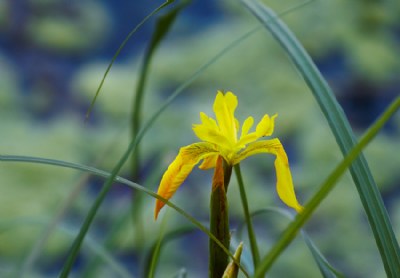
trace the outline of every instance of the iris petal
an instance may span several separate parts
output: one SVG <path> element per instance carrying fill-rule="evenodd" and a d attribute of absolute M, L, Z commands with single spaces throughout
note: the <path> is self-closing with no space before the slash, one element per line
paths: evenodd
<path fill-rule="evenodd" d="M 244 122 L 241 130 L 241 134 L 240 138 L 241 138 L 247 135 L 254 122 L 253 116 L 252 118 L 251 116 L 247 118 Z"/>
<path fill-rule="evenodd" d="M 211 143 L 218 145 L 222 145 L 226 146 L 231 147 L 231 142 L 222 134 L 217 130 L 208 127 L 203 125 L 193 125 L 193 130 L 197 137 L 203 141 Z"/>
<path fill-rule="evenodd" d="M 258 137 L 259 138 L 264 136 L 268 136 L 272 135 L 274 128 L 274 120 L 277 116 L 277 114 L 276 114 L 271 117 L 268 116 L 270 115 L 264 115 L 264 116 L 257 126 L 256 129 L 256 133 Z"/>
<path fill-rule="evenodd" d="M 234 113 L 238 103 L 237 97 L 232 93 L 228 91 L 225 95 L 219 91 L 214 102 L 213 108 L 220 130 L 230 141 L 235 142 L 237 137 L 236 120 L 234 117 Z"/>
<path fill-rule="evenodd" d="M 201 142 L 199 143 L 195 143 L 181 148 L 177 156 L 174 161 L 170 164 L 167 170 L 164 174 L 160 183 L 157 194 L 168 200 L 171 198 L 179 187 L 184 181 L 190 173 L 195 165 L 199 163 L 199 161 L 215 154 L 216 151 L 212 143 Z M 156 219 L 161 208 L 165 205 L 162 201 L 157 199 L 156 203 L 155 212 L 155 219 Z"/>
<path fill-rule="evenodd" d="M 237 155 L 234 160 L 234 164 L 238 163 L 249 156 L 260 153 L 270 153 L 276 155 L 275 163 L 276 175 L 277 181 L 276 188 L 278 195 L 283 202 L 288 206 L 293 208 L 297 211 L 301 213 L 302 207 L 298 202 L 294 190 L 291 173 L 289 167 L 288 159 L 285 151 L 279 139 L 275 138 L 275 139 L 254 142 L 248 145 L 246 149 Z"/>

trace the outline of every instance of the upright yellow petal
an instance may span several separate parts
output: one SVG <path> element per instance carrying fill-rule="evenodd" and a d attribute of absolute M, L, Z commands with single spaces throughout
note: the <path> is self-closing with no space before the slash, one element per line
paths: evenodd
<path fill-rule="evenodd" d="M 210 156 L 214 155 L 216 151 L 213 145 L 205 142 L 200 142 L 183 147 L 180 149 L 178 154 L 173 162 L 169 166 L 167 170 L 164 174 L 161 180 L 160 184 L 158 188 L 157 194 L 168 200 L 171 198 L 179 187 L 185 180 L 192 170 L 194 166 L 200 162 L 200 160 L 205 159 Z M 155 219 L 157 219 L 158 214 L 163 206 L 165 205 L 163 202 L 157 199 L 154 214 Z"/>
<path fill-rule="evenodd" d="M 224 95 L 221 91 L 218 91 L 216 98 L 214 102 L 213 108 L 219 127 L 221 131 L 232 143 L 236 142 L 237 138 L 237 131 L 236 124 L 237 126 L 237 121 L 234 116 L 234 113 L 238 104 L 237 98 L 232 92 L 228 92 Z"/>
<path fill-rule="evenodd" d="M 272 135 L 274 128 L 274 120 L 277 116 L 276 114 L 271 117 L 270 116 L 266 114 L 258 124 L 257 124 L 255 132 L 248 133 L 249 127 L 248 126 L 249 123 L 247 123 L 248 119 L 244 122 L 242 129 L 242 134 L 239 141 L 238 141 L 237 145 L 245 147 L 244 146 L 246 145 L 257 140 L 262 137 Z M 247 133 L 243 133 L 243 129 L 244 131 L 246 127 Z"/>
<path fill-rule="evenodd" d="M 242 127 L 241 130 L 241 134 L 240 138 L 241 138 L 247 135 L 254 122 L 254 121 L 253 117 L 249 116 L 244 122 Z"/>
<path fill-rule="evenodd" d="M 229 146 L 232 144 L 229 141 L 222 132 L 221 132 L 214 119 L 208 117 L 205 113 L 201 112 L 200 114 L 201 124 L 193 124 L 192 128 L 197 137 L 201 140 L 207 142 L 217 144 L 223 144 Z"/>
<path fill-rule="evenodd" d="M 234 160 L 234 164 L 238 163 L 249 156 L 260 153 L 270 153 L 276 155 L 275 165 L 277 182 L 276 188 L 278 195 L 283 202 L 288 206 L 294 208 L 297 212 L 301 212 L 302 206 L 298 202 L 294 190 L 292 179 L 287 156 L 285 151 L 279 139 L 275 138 L 275 139 L 254 142 L 248 145 L 245 150 L 244 150 L 237 155 Z"/>
<path fill-rule="evenodd" d="M 269 117 L 266 113 L 256 128 L 256 133 L 258 137 L 259 138 L 264 136 L 268 136 L 272 135 L 274 128 L 274 121 L 277 116 L 277 114 L 276 114 L 271 117 Z"/>

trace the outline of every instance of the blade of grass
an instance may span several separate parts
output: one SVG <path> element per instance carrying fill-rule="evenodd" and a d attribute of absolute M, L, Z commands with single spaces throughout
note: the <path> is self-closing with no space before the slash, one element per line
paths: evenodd
<path fill-rule="evenodd" d="M 93 99 L 88 110 L 86 114 L 86 119 L 88 119 L 95 103 L 102 87 L 106 78 L 114 63 L 117 58 L 122 50 L 130 39 L 143 24 L 148 21 L 151 17 L 157 13 L 165 7 L 173 3 L 175 1 L 173 0 L 167 0 L 155 9 L 149 14 L 126 36 L 124 40 L 120 45 L 113 57 L 105 72 Z"/>
<path fill-rule="evenodd" d="M 85 242 L 85 246 L 93 252 L 93 255 L 97 255 L 102 261 L 102 263 L 107 265 L 120 277 L 129 278 L 133 276 L 125 269 L 123 265 L 116 261 L 110 252 L 95 240 L 89 236 Z M 24 217 L 25 218 L 19 218 L 8 220 L 0 220 L 0 231 L 18 228 L 20 226 L 31 226 L 35 225 L 42 226 L 46 226 L 52 225 L 53 219 L 49 220 L 48 219 L 40 218 L 33 219 L 29 217 L 28 218 Z M 71 229 L 64 225 L 58 225 L 54 227 L 57 232 L 61 232 L 73 238 L 77 231 Z M 17 268 L 15 277 L 32 277 L 34 270 L 31 268 L 29 274 L 22 273 Z"/>
<path fill-rule="evenodd" d="M 146 80 L 147 80 L 152 59 L 156 50 L 163 39 L 168 33 L 175 20 L 179 13 L 189 2 L 183 1 L 165 14 L 158 17 L 156 21 L 156 25 L 148 47 L 144 55 L 143 63 L 140 72 L 134 99 L 131 121 L 132 139 L 135 139 L 140 130 L 142 119 L 142 111 Z M 143 221 L 140 208 L 142 205 L 142 194 L 133 194 L 132 199 L 132 217 L 134 225 L 134 234 L 139 236 L 134 237 L 134 246 L 141 248 L 142 244 L 145 242 L 143 228 Z M 138 181 L 140 177 L 140 144 L 137 144 L 135 152 L 132 153 L 132 179 Z"/>
<path fill-rule="evenodd" d="M 278 242 L 274 245 L 268 254 L 261 262 L 255 273 L 255 277 L 263 277 L 267 271 L 272 265 L 277 258 L 295 237 L 298 232 L 305 223 L 311 216 L 318 206 L 333 188 L 339 178 L 356 159 L 367 145 L 377 134 L 383 126 L 400 107 L 400 97 L 398 97 L 385 111 L 368 130 L 358 143 L 353 147 L 349 153 L 327 178 L 317 192 L 307 203 L 301 213 L 297 215 L 282 235 Z M 390 276 L 389 272 L 388 277 L 399 277 L 397 276 Z"/>
<path fill-rule="evenodd" d="M 105 183 L 102 188 L 100 192 L 83 223 L 80 231 L 76 239 L 71 247 L 71 249 L 62 269 L 59 277 L 65 278 L 67 277 L 74 263 L 79 252 L 80 246 L 86 234 L 89 229 L 94 218 L 102 202 L 107 194 L 113 183 L 113 180 L 127 160 L 131 152 L 130 147 L 126 153 L 122 157 L 114 168 L 111 176 Z M 128 35 L 120 46 L 113 58 L 106 71 L 100 83 L 99 87 L 88 111 L 87 116 L 89 115 L 92 108 L 94 104 L 105 79 L 115 60 L 118 56 L 120 52 L 133 34 L 152 16 L 165 7 L 174 2 L 174 0 L 167 0 L 142 20 Z M 137 143 L 134 139 L 130 145 L 135 145 L 136 147 Z"/>
<path fill-rule="evenodd" d="M 167 223 L 168 215 L 168 211 L 163 217 L 159 233 L 159 236 L 157 240 L 151 249 L 151 253 L 150 260 L 147 262 L 149 263 L 145 268 L 145 272 L 147 272 L 144 277 L 153 278 L 154 278 L 155 273 L 161 249 L 161 243 L 163 239 Z"/>
<path fill-rule="evenodd" d="M 344 278 L 344 275 L 342 274 L 332 266 L 331 266 L 327 260 L 319 250 L 318 248 L 304 230 L 301 230 L 301 233 L 304 240 L 320 270 L 323 277 L 330 278 Z M 261 209 L 254 212 L 251 215 L 252 218 L 259 215 L 267 213 L 276 213 L 281 215 L 285 217 L 290 220 L 293 220 L 293 215 L 286 210 L 276 207 L 269 207 L 267 208 Z M 242 231 L 246 223 L 243 223 L 238 226 L 237 232 L 238 230 L 237 237 L 241 238 Z"/>
<path fill-rule="evenodd" d="M 163 198 L 154 192 L 138 184 L 121 177 L 116 176 L 112 179 L 115 181 L 145 193 L 152 197 L 160 200 L 167 205 L 186 218 L 200 230 L 217 243 L 229 256 L 233 260 L 238 263 L 240 268 L 245 276 L 249 277 L 247 272 L 240 263 L 235 260 L 233 254 L 226 249 L 221 242 L 216 239 L 214 235 L 202 224 L 189 214 L 179 207 L 172 202 Z M 12 155 L 0 155 L 0 161 L 7 162 L 18 162 L 40 164 L 68 168 L 91 173 L 91 174 L 108 179 L 113 176 L 113 174 L 96 168 L 80 164 L 63 161 L 52 159 L 41 158 L 37 157 L 24 156 Z"/>
<path fill-rule="evenodd" d="M 111 226 L 112 228 L 106 236 L 103 242 L 103 246 L 107 248 L 111 248 L 113 243 L 119 238 L 121 230 L 126 228 L 125 224 L 131 220 L 132 215 L 130 211 L 123 211 L 119 216 L 113 223 Z M 99 259 L 94 256 L 85 264 L 84 269 L 80 275 L 87 278 L 96 277 L 97 270 L 102 265 Z M 157 171 L 152 171 L 148 176 L 147 174 L 145 183 L 150 184 L 154 184 L 158 182 L 160 173 Z M 161 168 L 156 166 L 161 163 L 158 159 L 153 166 L 154 166 L 155 170 Z M 140 275 L 140 277 L 145 277 L 147 276 Z M 137 252 L 141 252 L 140 250 Z"/>
<path fill-rule="evenodd" d="M 327 260 L 322 254 L 317 247 L 310 238 L 304 231 L 301 231 L 302 236 L 306 243 L 313 256 L 313 257 L 319 268 L 321 273 L 324 278 L 345 278 L 345 276 L 338 271 L 333 267 L 331 266 Z"/>
<path fill-rule="evenodd" d="M 25 250 L 26 255 L 24 259 L 19 268 L 19 277 L 25 277 L 26 273 L 30 273 L 31 269 L 37 259 L 39 258 L 44 247 L 49 238 L 57 227 L 61 219 L 81 191 L 86 181 L 88 176 L 86 175 L 79 180 L 65 200 L 62 203 L 59 207 L 58 210 L 46 227 L 43 230 L 43 231 L 36 241 L 31 250 Z"/>
<path fill-rule="evenodd" d="M 165 234 L 166 235 L 161 234 L 159 239 L 151 248 L 145 264 L 146 265 L 145 270 L 145 275 L 142 277 L 147 277 L 151 278 L 154 277 L 156 268 L 161 252 L 162 247 L 167 243 L 175 239 L 192 232 L 194 231 L 193 227 L 182 227 L 175 230 L 169 232 Z"/>
<path fill-rule="evenodd" d="M 105 248 L 112 248 L 112 241 L 118 232 L 127 227 L 124 224 L 129 220 L 131 215 L 130 211 L 126 211 L 110 225 L 111 230 L 107 236 L 102 241 L 102 246 Z M 82 268 L 84 268 L 79 272 L 80 277 L 90 278 L 94 278 L 98 276 L 99 271 L 99 267 L 103 267 L 102 262 L 98 256 L 91 256 L 87 262 Z"/>
<path fill-rule="evenodd" d="M 153 33 L 148 47 L 145 53 L 142 66 L 140 70 L 139 79 L 136 87 L 131 120 L 132 128 L 132 138 L 136 137 L 140 130 L 142 114 L 143 99 L 145 90 L 145 86 L 149 71 L 152 59 L 156 50 L 161 42 L 165 37 L 168 33 L 176 18 L 178 13 L 190 2 L 186 1 L 176 6 L 167 13 L 158 17 L 156 23 L 155 29 Z M 139 166 L 139 155 L 138 148 L 137 146 L 136 151 L 133 155 L 133 177 L 135 180 L 138 176 Z"/>
<path fill-rule="evenodd" d="M 313 94 L 325 116 L 340 148 L 344 156 L 352 149 L 356 142 L 349 123 L 342 109 L 335 98 L 331 89 L 303 47 L 288 28 L 277 16 L 273 11 L 256 1 L 250 0 L 240 0 L 260 22 L 266 27 L 285 50 L 303 77 Z M 361 154 L 355 160 L 351 166 L 350 171 L 366 213 L 376 241 L 384 266 L 386 272 L 389 277 L 400 277 L 400 249 L 397 241 L 387 212 L 383 202 L 382 197 L 376 185 L 364 156 Z"/>

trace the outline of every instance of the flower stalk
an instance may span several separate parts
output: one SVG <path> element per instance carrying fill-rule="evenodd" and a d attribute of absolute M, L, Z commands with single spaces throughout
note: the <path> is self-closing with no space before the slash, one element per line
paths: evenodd
<path fill-rule="evenodd" d="M 212 185 L 212 189 L 210 201 L 210 231 L 228 250 L 229 248 L 230 238 L 228 211 L 228 204 L 226 196 L 226 191 L 230 178 L 232 167 L 226 164 L 221 156 L 219 156 L 216 165 Z M 209 241 L 209 278 L 221 278 L 228 264 L 228 256 L 211 238 Z"/>
<path fill-rule="evenodd" d="M 238 164 L 234 166 L 234 168 L 237 179 L 239 187 L 242 204 L 244 212 L 245 219 L 247 227 L 248 234 L 253 261 L 254 266 L 255 270 L 257 266 L 258 265 L 260 260 L 260 256 L 256 239 L 249 208 L 248 205 L 246 193 L 240 168 L 240 164 Z"/>

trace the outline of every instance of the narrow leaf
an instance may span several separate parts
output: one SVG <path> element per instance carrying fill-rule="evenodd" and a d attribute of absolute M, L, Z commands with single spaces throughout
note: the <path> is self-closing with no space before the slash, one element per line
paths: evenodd
<path fill-rule="evenodd" d="M 167 1 L 163 3 L 148 15 L 129 33 L 121 44 L 116 52 L 113 57 L 105 72 L 93 99 L 88 110 L 86 114 L 86 119 L 88 118 L 99 94 L 101 89 L 108 74 L 115 61 L 119 55 L 122 50 L 130 39 L 144 23 L 148 21 L 153 15 L 157 13 L 165 7 L 173 3 L 175 1 L 173 0 L 167 0 Z"/>
<path fill-rule="evenodd" d="M 260 22 L 266 27 L 285 50 L 303 77 L 313 94 L 325 116 L 340 148 L 344 156 L 349 153 L 354 146 L 356 142 L 349 123 L 329 86 L 303 47 L 286 25 L 279 19 L 273 11 L 257 1 L 251 0 L 241 0 L 243 3 Z M 366 213 L 376 241 L 386 272 L 389 277 L 400 277 L 400 249 L 397 241 L 386 209 L 383 202 L 382 197 L 372 176 L 364 156 L 361 154 L 355 160 L 351 166 L 350 171 Z"/>
<path fill-rule="evenodd" d="M 304 230 L 301 230 L 301 233 L 304 240 L 313 256 L 314 259 L 318 266 L 323 277 L 328 278 L 344 278 L 343 274 L 342 274 L 332 266 L 331 266 L 327 260 L 319 250 L 318 248 Z M 252 218 L 261 214 L 270 213 L 276 213 L 281 215 L 290 220 L 293 220 L 293 215 L 286 210 L 280 208 L 274 207 L 270 207 L 254 211 L 251 215 Z M 238 226 L 237 238 L 241 238 L 243 228 L 245 227 L 245 221 Z"/>
<path fill-rule="evenodd" d="M 140 130 L 141 121 L 141 117 L 146 80 L 147 80 L 150 67 L 153 56 L 160 43 L 163 39 L 168 33 L 178 14 L 189 2 L 182 2 L 181 4 L 176 6 L 165 14 L 158 17 L 156 23 L 155 29 L 153 33 L 148 47 L 145 54 L 142 66 L 140 70 L 139 79 L 137 85 L 133 104 L 132 121 L 131 123 L 132 127 L 132 137 L 135 138 Z M 136 151 L 133 155 L 133 176 L 135 179 L 138 175 L 139 168 L 139 152 L 137 147 Z"/>
<path fill-rule="evenodd" d="M 150 249 L 150 251 L 145 260 L 145 273 L 143 277 L 150 277 L 148 278 L 154 277 L 155 272 L 160 255 L 162 247 L 167 243 L 173 240 L 181 237 L 185 235 L 194 231 L 194 227 L 182 227 L 175 230 L 171 231 L 167 233 L 163 236 L 156 242 L 154 243 Z"/>
<path fill-rule="evenodd" d="M 302 235 L 304 239 L 304 240 L 312 254 L 314 259 L 318 266 L 323 277 L 328 278 L 344 278 L 344 275 L 343 275 L 331 266 L 327 260 L 322 254 L 317 247 L 310 238 L 304 231 L 302 231 Z"/>

